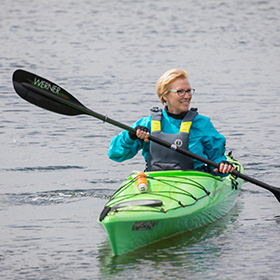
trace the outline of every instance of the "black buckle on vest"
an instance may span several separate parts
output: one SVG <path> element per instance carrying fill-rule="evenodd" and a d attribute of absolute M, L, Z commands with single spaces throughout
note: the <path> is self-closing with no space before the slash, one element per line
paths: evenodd
<path fill-rule="evenodd" d="M 159 112 L 163 112 L 161 111 L 163 110 L 158 107 L 153 107 L 151 110 L 151 112 L 158 113 Z"/>

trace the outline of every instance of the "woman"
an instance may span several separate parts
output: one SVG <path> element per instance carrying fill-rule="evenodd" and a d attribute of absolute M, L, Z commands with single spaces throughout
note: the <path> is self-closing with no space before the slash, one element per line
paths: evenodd
<path fill-rule="evenodd" d="M 163 74 L 159 79 L 156 86 L 158 96 L 162 104 L 165 104 L 164 109 L 152 108 L 150 116 L 142 118 L 131 126 L 136 129 L 136 134 L 130 132 L 124 131 L 113 138 L 110 145 L 108 154 L 110 159 L 119 162 L 132 158 L 142 149 L 142 153 L 147 165 L 147 171 L 166 170 L 187 170 L 191 169 L 200 170 L 206 170 L 205 164 L 180 154 L 148 140 L 150 134 L 174 144 L 182 148 L 190 150 L 191 152 L 215 162 L 219 164 L 218 168 L 213 169 L 207 166 L 207 171 L 210 171 L 216 175 L 220 175 L 232 172 L 233 168 L 232 164 L 226 161 L 225 150 L 225 137 L 218 132 L 207 117 L 199 115 L 195 109 L 190 109 L 190 103 L 195 90 L 191 88 L 186 71 L 179 69 L 172 69 Z"/>

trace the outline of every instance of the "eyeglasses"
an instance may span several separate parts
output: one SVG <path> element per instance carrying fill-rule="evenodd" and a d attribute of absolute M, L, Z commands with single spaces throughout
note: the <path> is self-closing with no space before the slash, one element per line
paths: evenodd
<path fill-rule="evenodd" d="M 173 89 L 169 90 L 172 92 L 176 92 L 180 97 L 181 95 L 181 97 L 185 95 L 186 93 L 194 95 L 193 94 L 195 93 L 195 89 L 191 89 L 183 90 L 184 89 L 180 90 L 171 90 Z"/>

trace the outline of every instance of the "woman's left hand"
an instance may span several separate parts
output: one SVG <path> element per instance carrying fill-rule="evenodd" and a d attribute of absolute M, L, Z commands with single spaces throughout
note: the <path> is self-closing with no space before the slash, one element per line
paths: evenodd
<path fill-rule="evenodd" d="M 214 172 L 219 172 L 224 174 L 227 173 L 231 173 L 234 169 L 233 165 L 230 162 L 226 161 L 221 161 L 219 164 L 218 168 L 216 168 L 215 167 Z"/>

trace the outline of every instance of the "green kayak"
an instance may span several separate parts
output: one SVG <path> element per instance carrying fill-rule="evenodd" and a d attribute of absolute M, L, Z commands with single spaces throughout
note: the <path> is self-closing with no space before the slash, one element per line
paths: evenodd
<path fill-rule="evenodd" d="M 234 205 L 240 189 L 243 180 L 232 175 L 224 177 L 214 176 L 206 172 L 194 171 L 161 171 L 157 172 L 145 172 L 144 176 L 140 177 L 139 173 L 133 173 L 128 178 L 114 194 L 104 208 L 100 216 L 98 221 L 104 228 L 107 232 L 112 250 L 114 255 L 120 255 L 164 238 L 208 224 L 218 219 L 229 211 Z M 238 161 L 228 156 L 228 160 L 232 162 L 237 170 L 243 173 L 243 167 Z M 145 179 L 147 188 L 139 189 L 139 180 Z"/>

